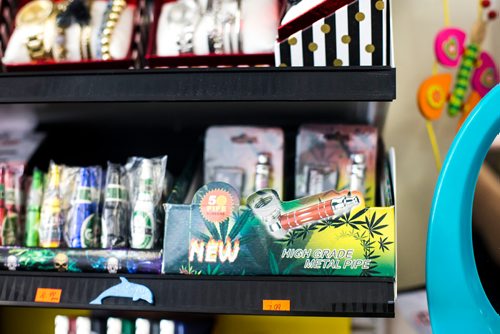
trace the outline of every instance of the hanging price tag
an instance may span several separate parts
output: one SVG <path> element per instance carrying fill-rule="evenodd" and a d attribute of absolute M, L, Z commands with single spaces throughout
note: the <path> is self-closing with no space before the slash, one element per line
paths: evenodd
<path fill-rule="evenodd" d="M 290 300 L 263 300 L 263 310 L 266 311 L 290 311 Z"/>
<path fill-rule="evenodd" d="M 61 296 L 62 292 L 62 289 L 41 288 L 37 288 L 37 289 L 35 297 L 35 302 L 48 303 L 59 303 L 60 301 Z"/>

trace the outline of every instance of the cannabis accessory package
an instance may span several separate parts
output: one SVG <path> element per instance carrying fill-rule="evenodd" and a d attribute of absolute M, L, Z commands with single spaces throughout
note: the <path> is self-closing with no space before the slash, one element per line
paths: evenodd
<path fill-rule="evenodd" d="M 269 189 L 258 191 L 249 197 L 246 206 L 240 206 L 237 190 L 223 182 L 214 182 L 201 187 L 190 205 L 165 204 L 166 216 L 164 247 L 163 272 L 169 274 L 214 275 L 318 275 L 395 277 L 395 228 L 394 207 L 366 207 L 361 192 L 344 190 L 340 192 L 330 191 L 286 202 L 281 201 L 276 191 Z"/>
<path fill-rule="evenodd" d="M 233 186 L 240 195 L 240 199 L 244 201 L 249 195 L 257 190 L 269 188 L 276 190 L 279 194 L 283 194 L 284 135 L 282 130 L 278 128 L 270 128 L 235 126 L 214 126 L 207 129 L 205 140 L 204 163 L 204 178 L 205 184 L 216 181 L 224 182 Z"/>
<path fill-rule="evenodd" d="M 129 159 L 126 165 L 126 169 L 129 176 L 129 190 L 131 202 L 130 241 L 130 247 L 137 249 L 151 249 L 158 245 L 162 237 L 163 215 L 162 201 L 167 187 L 166 180 L 166 174 L 167 156 L 150 159 L 135 157 Z"/>
<path fill-rule="evenodd" d="M 24 211 L 24 204 L 22 184 L 22 178 L 25 166 L 21 164 L 12 163 L 8 164 L 4 163 L 0 163 L 0 228 L 1 234 L 0 239 L 1 245 L 10 246 L 17 245 L 23 233 Z"/>
<path fill-rule="evenodd" d="M 128 191 L 129 181 L 125 168 L 121 165 L 108 162 L 106 176 L 106 182 L 104 192 L 104 201 L 102 217 L 101 236 L 101 244 L 102 248 L 127 248 L 129 244 L 129 231 L 130 207 Z"/>
<path fill-rule="evenodd" d="M 368 206 L 375 206 L 375 195 L 377 144 L 378 137 L 376 128 L 362 125 L 323 125 L 307 125 L 301 126 L 297 137 L 295 194 L 296 198 L 315 194 L 330 190 L 345 190 L 358 191 L 362 193 Z"/>
<path fill-rule="evenodd" d="M 163 234 L 163 209 L 161 205 L 166 189 L 166 168 L 167 156 L 157 158 L 130 158 L 126 166 L 109 162 L 105 173 L 100 166 L 80 167 L 71 167 L 50 162 L 47 175 L 35 168 L 31 177 L 26 177 L 27 206 L 26 213 L 26 229 L 22 236 L 16 238 L 20 225 L 16 209 L 8 199 L 6 204 L 3 188 L 7 187 L 9 198 L 13 196 L 12 168 L 0 167 L 0 213 L 4 227 L 2 231 L 6 241 L 3 245 L 12 247 L 0 248 L 0 259 L 8 270 L 34 270 L 85 271 L 98 272 L 102 271 L 131 273 L 135 272 L 160 273 L 162 251 L 156 247 L 161 241 Z M 130 245 L 138 250 L 129 250 Z"/>

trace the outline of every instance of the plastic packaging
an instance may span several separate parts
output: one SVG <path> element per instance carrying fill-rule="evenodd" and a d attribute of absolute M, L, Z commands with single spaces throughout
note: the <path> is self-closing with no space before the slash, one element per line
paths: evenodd
<path fill-rule="evenodd" d="M 130 208 L 128 192 L 128 176 L 124 167 L 117 164 L 108 163 L 106 178 L 106 184 L 104 194 L 104 203 L 102 217 L 101 248 L 124 248 L 128 247 Z"/>
<path fill-rule="evenodd" d="M 64 223 L 61 206 L 61 194 L 60 190 L 62 166 L 58 165 L 51 161 L 47 181 L 47 185 L 42 204 L 40 220 L 40 229 L 39 234 L 40 242 L 40 246 L 46 248 L 58 248 L 61 244 L 62 234 Z"/>
<path fill-rule="evenodd" d="M 243 203 L 249 195 L 258 190 L 269 188 L 276 190 L 279 194 L 283 194 L 284 136 L 283 131 L 278 128 L 273 128 L 241 126 L 213 126 L 208 129 L 206 133 L 204 153 L 204 183 L 217 182 L 224 182 L 233 186 L 238 192 Z"/>
<path fill-rule="evenodd" d="M 77 179 L 77 186 L 72 198 L 72 205 L 68 215 L 69 230 L 68 243 L 71 248 L 95 248 L 99 247 L 100 241 L 100 223 L 98 210 L 100 201 L 101 189 L 102 171 L 100 167 L 83 167 L 79 169 L 79 175 Z"/>
<path fill-rule="evenodd" d="M 13 246 L 17 244 L 18 239 L 19 219 L 19 215 L 17 210 L 16 201 L 16 185 L 15 174 L 11 169 L 7 167 L 5 171 L 5 206 L 6 214 L 2 226 L 2 238 L 4 246 Z"/>
<path fill-rule="evenodd" d="M 3 224 L 6 216 L 5 199 L 5 166 L 0 164 L 0 233 L 3 228 Z M 1 237 L 1 233 L 0 234 L 0 245 L 3 245 L 3 238 Z"/>
<path fill-rule="evenodd" d="M 130 223 L 130 244 L 132 248 L 139 249 L 152 249 L 161 242 L 161 229 L 163 217 L 163 209 L 161 205 L 161 201 L 166 188 L 166 172 L 167 156 L 150 159 L 136 157 L 130 158 L 126 166 L 130 179 L 129 183 L 130 187 L 132 213 Z"/>
<path fill-rule="evenodd" d="M 27 208 L 25 242 L 26 247 L 37 247 L 39 244 L 40 212 L 41 211 L 43 192 L 43 174 L 40 170 L 35 168 L 33 174 L 27 202 Z"/>
<path fill-rule="evenodd" d="M 375 190 L 377 147 L 378 134 L 376 128 L 363 125 L 350 125 L 319 124 L 315 125 L 302 125 L 297 136 L 295 197 L 311 196 L 326 191 L 333 190 L 340 191 L 345 189 L 362 192 L 368 206 L 375 206 Z"/>

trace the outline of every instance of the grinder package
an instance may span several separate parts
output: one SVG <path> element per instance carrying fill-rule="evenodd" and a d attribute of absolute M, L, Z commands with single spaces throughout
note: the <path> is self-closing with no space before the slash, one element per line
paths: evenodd
<path fill-rule="evenodd" d="M 32 176 L 28 194 L 27 203 L 26 223 L 25 230 L 25 246 L 30 247 L 37 247 L 39 243 L 40 213 L 42 204 L 43 192 L 43 181 L 44 177 L 42 171 L 36 168 L 35 168 Z"/>
<path fill-rule="evenodd" d="M 102 217 L 102 225 L 101 244 L 102 248 L 128 248 L 130 212 L 130 208 L 128 192 L 128 175 L 124 167 L 118 164 L 108 163 L 106 177 L 106 183 L 104 191 L 104 201 Z"/>
<path fill-rule="evenodd" d="M 130 237 L 130 247 L 136 249 L 151 249 L 160 244 L 161 233 L 163 224 L 163 210 L 161 203 L 166 187 L 166 172 L 167 156 L 149 159 L 136 157 L 130 158 L 126 165 L 126 169 L 129 175 L 129 191 L 131 202 Z"/>
<path fill-rule="evenodd" d="M 62 233 L 64 222 L 64 217 L 62 211 L 62 204 L 60 184 L 61 184 L 61 172 L 62 166 L 51 162 L 50 165 L 42 203 L 40 219 L 39 236 L 40 246 L 46 248 L 56 248 L 61 246 Z"/>
<path fill-rule="evenodd" d="M 283 193 L 284 136 L 282 129 L 272 128 L 241 126 L 214 126 L 207 129 L 204 154 L 204 184 L 217 181 L 228 183 L 238 191 L 241 201 L 245 201 L 248 196 L 258 190 L 271 188 L 281 194 Z"/>
<path fill-rule="evenodd" d="M 377 129 L 369 126 L 359 125 L 334 125 L 322 124 L 320 125 L 307 125 L 301 126 L 297 139 L 295 197 L 309 196 L 331 190 L 343 190 L 358 191 L 364 195 L 367 206 L 375 206 L 375 198 L 376 157 L 377 149 Z"/>
<path fill-rule="evenodd" d="M 67 240 L 68 246 L 72 248 L 96 248 L 100 246 L 100 231 L 99 208 L 101 193 L 102 169 L 99 167 L 79 167 L 76 180 L 76 190 L 73 192 L 70 209 L 68 213 Z"/>

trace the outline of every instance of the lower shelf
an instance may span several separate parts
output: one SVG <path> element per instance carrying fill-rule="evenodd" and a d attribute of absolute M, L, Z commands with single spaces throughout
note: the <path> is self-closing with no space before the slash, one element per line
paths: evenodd
<path fill-rule="evenodd" d="M 27 307 L 49 307 L 100 310 L 117 310 L 211 314 L 286 315 L 317 316 L 367 317 L 394 317 L 394 278 L 340 277 L 228 276 L 137 275 L 128 275 L 22 272 L 0 272 L 0 305 Z M 102 305 L 88 304 L 106 290 L 121 283 L 119 277 L 125 277 L 131 284 L 125 284 L 129 297 L 110 297 L 103 300 Z M 144 300 L 133 301 L 134 289 L 138 288 L 137 284 L 147 287 L 153 294 L 153 305 Z M 36 302 L 37 290 L 39 295 L 43 291 L 60 292 L 60 299 L 57 303 L 57 292 L 53 303 Z M 264 310 L 264 304 L 271 305 L 273 310 Z M 286 306 L 289 300 L 289 312 Z"/>

